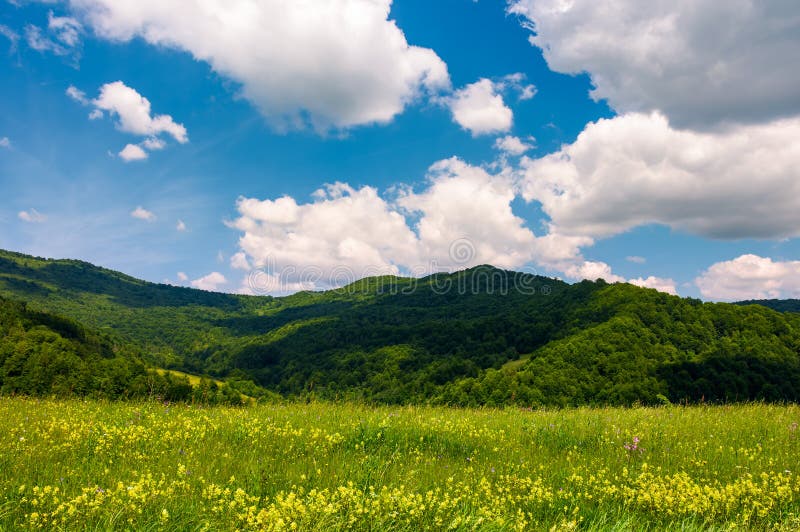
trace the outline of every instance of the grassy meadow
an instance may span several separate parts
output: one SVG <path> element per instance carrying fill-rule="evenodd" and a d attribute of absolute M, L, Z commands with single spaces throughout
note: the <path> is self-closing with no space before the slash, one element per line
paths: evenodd
<path fill-rule="evenodd" d="M 800 407 L 763 405 L 545 410 L 471 410 L 419 407 L 376 407 L 324 403 L 205 408 L 178 404 L 101 402 L 1 398 L 0 403 L 0 530 L 36 529 L 75 530 L 532 530 L 800 529 Z"/>

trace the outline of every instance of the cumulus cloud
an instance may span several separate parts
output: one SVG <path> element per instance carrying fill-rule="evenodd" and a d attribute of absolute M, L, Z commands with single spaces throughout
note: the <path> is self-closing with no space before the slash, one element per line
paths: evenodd
<path fill-rule="evenodd" d="M 419 218 L 415 228 L 418 235 L 418 255 L 448 268 L 466 267 L 486 263 L 508 268 L 517 267 L 531 260 L 536 246 L 536 239 L 532 231 L 525 226 L 525 222 L 513 213 L 511 203 L 516 195 L 512 179 L 504 174 L 492 175 L 481 168 L 470 165 L 456 158 L 452 158 L 435 163 L 430 169 L 428 179 L 428 188 L 418 193 L 406 193 L 398 199 L 397 204 Z M 459 256 L 459 242 L 462 248 Z"/>
<path fill-rule="evenodd" d="M 249 271 L 252 267 L 245 253 L 240 251 L 231 256 L 230 260 L 230 264 L 231 268 L 245 271 Z"/>
<path fill-rule="evenodd" d="M 288 196 L 272 199 L 240 198 L 237 203 L 239 217 L 227 225 L 242 232 L 239 240 L 240 250 L 229 259 L 232 268 L 250 272 L 239 292 L 246 293 L 286 293 L 291 291 L 338 286 L 365 276 L 388 274 L 420 276 L 436 271 L 452 271 L 482 264 L 491 264 L 501 268 L 516 269 L 535 264 L 564 274 L 569 280 L 604 279 L 609 283 L 626 282 L 675 294 L 675 281 L 653 276 L 628 280 L 614 273 L 607 263 L 583 259 L 581 249 L 595 243 L 591 236 L 562 233 L 556 224 L 546 224 L 547 234 L 536 235 L 513 211 L 512 205 L 519 192 L 516 172 L 506 166 L 496 174 L 451 157 L 430 166 L 426 183 L 420 190 L 399 186 L 384 197 L 371 187 L 354 188 L 342 183 L 328 185 L 314 194 L 313 201 L 303 204 Z"/>
<path fill-rule="evenodd" d="M 592 238 L 560 234 L 556 230 L 538 237 L 527 227 L 523 219 L 515 215 L 511 206 L 517 194 L 514 176 L 507 168 L 496 175 L 452 157 L 431 166 L 425 186 L 419 191 L 402 187 L 383 197 L 372 187 L 354 188 L 342 183 L 330 184 L 315 194 L 313 201 L 303 204 L 288 196 L 272 199 L 240 198 L 237 205 L 240 217 L 228 224 L 242 233 L 239 242 L 241 252 L 231 258 L 231 266 L 238 269 L 258 268 L 273 293 L 278 277 L 282 286 L 327 287 L 370 275 L 387 274 L 423 275 L 435 271 L 460 269 L 486 263 L 505 268 L 518 268 L 532 262 L 552 268 L 562 268 L 581 260 L 580 247 L 593 243 Z"/>
<path fill-rule="evenodd" d="M 101 37 L 116 41 L 128 41 L 138 36 L 151 44 L 189 52 L 198 60 L 207 62 L 216 72 L 241 84 L 241 94 L 255 105 L 273 126 L 280 129 L 313 127 L 321 131 L 364 124 L 389 122 L 410 102 L 424 93 L 449 88 L 449 78 L 446 65 L 432 50 L 410 45 L 394 21 L 389 19 L 391 0 L 260 1 L 236 0 L 70 0 L 71 7 Z"/>
<path fill-rule="evenodd" d="M 780 120 L 765 124 L 736 126 L 723 132 L 703 133 L 673 128 L 662 114 L 629 114 L 588 124 L 574 143 L 562 147 L 559 151 L 538 159 L 523 158 L 521 183 L 524 199 L 537 202 L 562 234 L 598 237 L 614 235 L 639 225 L 655 223 L 713 238 L 780 238 L 800 235 L 800 182 L 797 178 L 797 169 L 800 165 L 800 118 Z"/>
<path fill-rule="evenodd" d="M 455 122 L 475 136 L 507 131 L 511 128 L 513 121 L 513 111 L 505 105 L 502 95 L 495 83 L 489 79 L 483 78 L 456 91 L 447 101 Z"/>
<path fill-rule="evenodd" d="M 117 154 L 125 162 L 146 160 L 149 151 L 163 150 L 166 146 L 166 142 L 158 136 L 164 134 L 172 136 L 180 144 L 188 142 L 186 127 L 176 121 L 169 115 L 152 115 L 150 101 L 135 90 L 121 81 L 117 81 L 100 86 L 98 98 L 90 100 L 83 91 L 72 85 L 66 89 L 66 95 L 81 105 L 94 107 L 88 116 L 90 120 L 103 119 L 106 114 L 117 119 L 117 127 L 120 131 L 147 137 L 138 144 L 129 143 Z"/>
<path fill-rule="evenodd" d="M 583 262 L 569 266 L 563 271 L 568 278 L 579 280 L 592 280 L 602 279 L 610 283 L 625 282 L 625 278 L 613 273 L 611 268 L 607 263 L 599 261 L 583 261 Z"/>
<path fill-rule="evenodd" d="M 227 279 L 220 273 L 215 271 L 203 277 L 191 281 L 192 287 L 203 290 L 212 291 L 218 290 L 220 286 L 227 284 Z"/>
<path fill-rule="evenodd" d="M 11 142 L 9 138 L 7 137 L 0 137 L 0 148 L 2 148 L 9 149 L 11 146 Z"/>
<path fill-rule="evenodd" d="M 770 258 L 747 254 L 734 259 L 713 264 L 694 281 L 704 297 L 717 300 L 735 300 L 789 298 L 800 298 L 800 261 L 774 261 Z"/>
<path fill-rule="evenodd" d="M 734 0 L 722 2 L 715 0 L 658 0 L 644 4 L 638 0 L 616 0 L 612 3 L 589 0 L 510 0 L 509 11 L 523 17 L 523 22 L 534 32 L 529 41 L 541 49 L 548 66 L 554 71 L 572 74 L 588 72 L 595 87 L 591 94 L 596 99 L 605 99 L 620 113 L 661 109 L 676 125 L 703 128 L 723 122 L 761 122 L 796 114 L 800 105 L 800 5 L 794 0 Z"/>
<path fill-rule="evenodd" d="M 662 278 L 651 276 L 644 278 L 640 278 L 630 279 L 627 281 L 631 284 L 642 287 L 651 288 L 673 295 L 678 295 L 675 281 L 670 278 Z"/>
<path fill-rule="evenodd" d="M 179 219 L 176 225 L 176 230 L 180 232 L 185 232 L 187 229 L 186 225 L 183 221 Z"/>
<path fill-rule="evenodd" d="M 35 209 L 32 208 L 26 211 L 20 211 L 18 214 L 18 218 L 24 222 L 33 223 L 41 223 L 47 221 L 47 216 L 41 213 Z"/>
<path fill-rule="evenodd" d="M 319 274 L 329 278 L 338 269 L 362 273 L 374 268 L 386 273 L 399 273 L 398 264 L 414 263 L 418 258 L 415 237 L 402 215 L 397 212 L 371 187 L 356 189 L 339 182 L 317 192 L 314 202 L 299 205 L 293 198 L 286 196 L 272 200 L 240 198 L 236 205 L 240 215 L 231 225 L 244 233 L 238 242 L 255 267 L 275 269 L 282 272 L 296 267 L 299 272 L 289 274 L 292 282 L 303 275 Z"/>
<path fill-rule="evenodd" d="M 132 88 L 127 86 L 121 80 L 101 86 L 99 97 L 91 102 L 98 109 L 108 112 L 119 119 L 117 125 L 121 131 L 151 137 L 164 133 L 171 135 L 179 144 L 188 142 L 186 128 L 181 124 L 175 122 L 170 115 L 152 115 L 150 101 Z"/>
<path fill-rule="evenodd" d="M 147 210 L 140 206 L 139 206 L 129 214 L 134 218 L 140 219 L 148 222 L 152 222 L 156 220 L 156 215 L 152 212 Z"/>
<path fill-rule="evenodd" d="M 145 160 L 148 158 L 148 153 L 138 145 L 132 144 L 127 144 L 118 154 L 119 157 L 126 162 Z"/>
<path fill-rule="evenodd" d="M 177 277 L 180 282 L 184 282 L 188 280 L 188 277 L 186 273 L 184 272 L 177 272 Z"/>
<path fill-rule="evenodd" d="M 517 137 L 511 135 L 503 137 L 497 138 L 494 144 L 495 149 L 507 154 L 517 156 L 521 155 L 535 147 L 532 138 L 528 138 L 529 142 L 525 142 Z"/>

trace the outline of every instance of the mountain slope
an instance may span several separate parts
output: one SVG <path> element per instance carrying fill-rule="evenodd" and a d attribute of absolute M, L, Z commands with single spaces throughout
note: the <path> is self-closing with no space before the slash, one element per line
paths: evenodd
<path fill-rule="evenodd" d="M 242 396 L 240 389 L 228 383 L 218 383 L 172 372 L 148 369 L 141 359 L 135 346 L 121 344 L 70 319 L 29 308 L 25 303 L 0 297 L 0 395 L 69 396 L 85 396 L 110 399 L 149 397 L 172 401 L 239 404 L 248 398 Z"/>
<path fill-rule="evenodd" d="M 580 313 L 608 318 L 596 324 L 587 324 L 568 337 L 551 342 L 533 353 L 526 362 L 511 370 L 490 370 L 476 378 L 463 379 L 447 386 L 441 396 L 443 402 L 467 405 L 484 404 L 552 404 L 556 405 L 658 403 L 666 400 L 717 401 L 765 400 L 770 401 L 800 401 L 800 316 L 784 315 L 759 306 L 743 307 L 727 304 L 702 303 L 618 283 L 598 290 Z"/>
<path fill-rule="evenodd" d="M 554 405 L 655 403 L 666 400 L 800 400 L 800 315 L 774 312 L 766 307 L 703 303 L 625 284 L 586 281 L 570 285 L 557 280 L 481 266 L 453 274 L 438 274 L 421 279 L 386 277 L 365 279 L 336 291 L 300 293 L 282 298 L 237 296 L 148 283 L 78 261 L 51 261 L 9 253 L 0 253 L 0 293 L 28 301 L 31 306 L 57 312 L 98 328 L 121 343 L 143 351 L 149 365 L 239 381 L 251 381 L 284 395 L 360 399 L 386 403 L 431 402 L 453 404 L 550 404 Z"/>
<path fill-rule="evenodd" d="M 180 363 L 180 355 L 213 333 L 213 321 L 243 314 L 250 315 L 249 298 L 145 282 L 120 273 L 80 261 L 44 259 L 0 250 L 0 294 L 26 301 L 34 308 L 67 316 L 95 329 L 103 331 L 124 342 L 135 344 L 142 349 L 145 357 L 156 365 L 165 366 Z"/>
<path fill-rule="evenodd" d="M 88 330 L 74 321 L 50 314 L 31 310 L 25 304 L 0 297 L 0 392 L 7 394 L 20 393 L 38 395 L 89 395 L 101 397 L 118 397 L 129 394 L 138 386 L 145 387 L 146 373 L 144 367 L 135 354 Z"/>

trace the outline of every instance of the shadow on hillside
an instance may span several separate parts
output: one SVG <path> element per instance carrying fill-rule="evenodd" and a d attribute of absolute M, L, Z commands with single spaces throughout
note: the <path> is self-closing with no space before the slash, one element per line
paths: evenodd
<path fill-rule="evenodd" d="M 745 356 L 726 357 L 714 356 L 704 360 L 664 366 L 658 369 L 658 374 L 668 385 L 671 399 L 678 401 L 685 400 L 692 402 L 704 401 L 715 402 L 735 402 L 745 400 L 761 400 L 769 402 L 797 402 L 800 398 L 800 365 L 799 361 L 767 360 Z"/>

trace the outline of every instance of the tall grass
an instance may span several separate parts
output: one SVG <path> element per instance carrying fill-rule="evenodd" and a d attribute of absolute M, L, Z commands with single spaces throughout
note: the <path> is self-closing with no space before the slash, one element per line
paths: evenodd
<path fill-rule="evenodd" d="M 800 529 L 800 481 L 795 470 L 800 462 L 800 410 L 797 406 L 745 405 L 619 409 L 611 408 L 538 411 L 409 407 L 368 407 L 350 404 L 295 404 L 232 408 L 142 403 L 116 403 L 0 398 L 0 529 L 48 528 L 57 529 L 231 530 L 236 529 L 366 530 L 663 529 Z"/>

